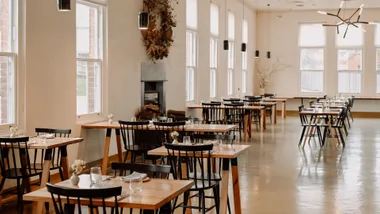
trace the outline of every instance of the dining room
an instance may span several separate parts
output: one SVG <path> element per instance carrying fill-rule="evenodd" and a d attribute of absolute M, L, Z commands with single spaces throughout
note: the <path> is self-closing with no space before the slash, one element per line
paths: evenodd
<path fill-rule="evenodd" d="M 377 0 L 329 1 L 302 0 L 298 1 L 270 0 L 0 0 L 0 182 L 0 213 L 227 213 L 377 213 L 379 193 L 377 162 L 380 150 L 377 126 L 380 115 L 380 27 L 379 18 L 380 4 Z"/>

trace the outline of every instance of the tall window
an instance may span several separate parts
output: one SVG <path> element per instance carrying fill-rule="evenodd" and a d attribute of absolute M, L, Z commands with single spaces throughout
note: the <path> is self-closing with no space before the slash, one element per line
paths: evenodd
<path fill-rule="evenodd" d="M 101 87 L 102 70 L 103 48 L 103 7 L 95 4 L 83 1 L 77 2 L 76 13 L 76 23 L 77 45 L 77 115 L 91 114 L 101 112 L 101 102 L 102 98 Z"/>
<path fill-rule="evenodd" d="M 228 36 L 229 42 L 228 59 L 227 82 L 227 89 L 228 95 L 232 95 L 233 94 L 234 80 L 234 71 L 235 49 L 234 41 L 235 39 L 235 18 L 234 13 L 233 13 L 229 11 L 228 14 Z"/>
<path fill-rule="evenodd" d="M 380 24 L 378 24 L 380 23 L 376 24 L 375 37 L 376 55 L 376 63 L 377 81 L 377 93 L 380 93 Z"/>
<path fill-rule="evenodd" d="M 299 38 L 300 56 L 300 62 L 301 84 L 301 93 L 322 93 L 324 84 L 323 80 L 324 66 L 324 50 L 326 37 L 325 32 L 325 28 L 320 24 L 300 24 Z"/>
<path fill-rule="evenodd" d="M 17 1 L 9 0 L 0 0 L 0 9 L 2 22 L 1 20 L 0 25 L 0 82 L 1 80 L 0 89 L 0 125 L 11 124 L 15 123 L 15 112 L 16 108 L 15 95 L 15 85 L 16 60 L 17 52 L 17 31 L 12 30 L 17 29 L 16 25 L 17 9 Z"/>
<path fill-rule="evenodd" d="M 218 47 L 219 25 L 219 8 L 215 3 L 211 3 L 210 8 L 210 32 L 211 36 L 210 41 L 210 95 L 211 99 L 216 97 L 217 83 L 216 85 L 217 79 L 218 55 Z"/>
<path fill-rule="evenodd" d="M 338 57 L 338 93 L 361 93 L 361 79 L 363 66 L 362 59 L 363 33 L 360 25 L 359 28 L 353 27 L 349 27 L 349 32 L 344 39 L 341 34 L 337 35 Z M 340 32 L 345 32 L 345 26 L 340 27 Z"/>
<path fill-rule="evenodd" d="M 197 27 L 197 0 L 186 0 L 186 22 L 187 26 L 186 39 L 186 97 L 187 101 L 193 101 L 195 92 L 196 63 L 197 53 L 197 37 L 196 33 Z"/>
<path fill-rule="evenodd" d="M 242 86 L 241 84 L 242 89 L 242 93 L 245 94 L 246 94 L 247 86 L 247 71 L 248 67 L 247 62 L 247 52 L 242 52 L 242 73 L 241 78 L 242 76 Z M 242 25 L 242 42 L 247 44 L 248 42 L 248 24 L 246 20 L 243 20 Z"/>

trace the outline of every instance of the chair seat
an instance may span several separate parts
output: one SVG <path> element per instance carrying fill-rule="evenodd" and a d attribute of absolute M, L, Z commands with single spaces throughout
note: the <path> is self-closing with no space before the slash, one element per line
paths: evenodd
<path fill-rule="evenodd" d="M 218 173 L 212 173 L 211 176 L 211 180 L 214 181 L 221 181 L 222 179 L 220 174 Z M 190 173 L 189 176 L 189 178 L 194 178 L 194 173 Z M 201 178 L 201 176 L 198 172 L 197 177 L 197 178 Z M 206 175 L 205 178 L 206 179 L 208 179 Z"/>
<path fill-rule="evenodd" d="M 0 173 L 5 178 L 13 179 L 22 178 L 27 178 L 39 175 L 43 174 L 42 173 L 42 169 L 33 169 L 29 170 L 18 168 L 13 168 L 15 169 L 10 169 Z"/>
<path fill-rule="evenodd" d="M 197 185 L 194 184 L 189 190 L 192 191 L 196 191 L 208 189 L 212 188 L 218 185 L 220 183 L 217 181 L 212 181 L 208 182 L 208 180 L 203 181 L 205 182 L 199 181 L 197 181 Z M 204 186 L 203 184 L 204 182 Z"/>

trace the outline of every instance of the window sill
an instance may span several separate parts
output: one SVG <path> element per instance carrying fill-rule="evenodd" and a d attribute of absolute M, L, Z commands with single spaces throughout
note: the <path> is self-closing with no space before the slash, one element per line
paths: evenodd
<path fill-rule="evenodd" d="M 77 119 L 76 124 L 79 125 L 85 124 L 88 123 L 93 123 L 97 122 L 106 121 L 107 119 L 108 118 L 100 113 L 97 113 L 93 114 L 81 115 L 77 116 Z"/>

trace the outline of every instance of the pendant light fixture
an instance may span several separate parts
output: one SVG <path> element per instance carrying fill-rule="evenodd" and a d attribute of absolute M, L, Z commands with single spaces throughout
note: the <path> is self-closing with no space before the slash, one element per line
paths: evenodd
<path fill-rule="evenodd" d="M 246 47 L 247 49 L 246 45 L 247 44 L 243 41 L 241 45 L 241 52 L 246 52 Z M 245 19 L 244 18 L 245 1 L 243 0 L 243 1 L 243 24 Z M 244 39 L 244 34 L 243 37 Z M 245 33 L 244 31 L 243 33 Z"/>
<path fill-rule="evenodd" d="M 256 50 L 255 53 L 255 58 L 258 59 L 260 54 L 259 50 Z M 256 13 L 257 15 L 258 7 L 258 0 L 256 0 L 256 11 L 257 9 Z"/>
<path fill-rule="evenodd" d="M 71 7 L 70 0 L 57 0 L 57 4 L 58 10 L 63 12 L 64 11 L 70 11 L 71 9 Z"/>
<path fill-rule="evenodd" d="M 225 30 L 225 35 L 226 39 L 223 42 L 223 49 L 225 50 L 229 50 L 229 42 L 227 38 L 228 38 L 228 21 L 227 6 L 227 0 L 225 0 L 225 23 L 226 23 L 225 27 L 226 25 Z"/>
<path fill-rule="evenodd" d="M 267 23 L 268 29 L 268 38 L 267 36 L 268 40 L 268 45 L 267 58 L 269 59 L 271 58 L 270 47 L 270 4 L 267 4 L 268 8 L 268 13 L 267 11 L 268 17 L 268 25 Z"/>
<path fill-rule="evenodd" d="M 146 12 L 140 12 L 138 15 L 138 29 L 142 30 L 146 30 L 148 29 L 149 21 L 149 14 Z"/>

